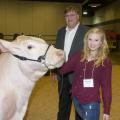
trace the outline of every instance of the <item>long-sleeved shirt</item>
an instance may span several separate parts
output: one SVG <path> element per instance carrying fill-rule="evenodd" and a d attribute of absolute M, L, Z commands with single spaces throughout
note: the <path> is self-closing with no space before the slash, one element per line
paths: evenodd
<path fill-rule="evenodd" d="M 86 60 L 82 62 L 80 60 L 81 58 L 80 53 L 77 53 L 69 59 L 67 63 L 66 62 L 60 70 L 61 75 L 62 74 L 65 74 L 70 72 L 74 72 L 74 78 L 71 91 L 72 93 L 72 98 L 73 96 L 77 97 L 77 98 L 81 104 L 85 104 L 95 102 L 100 102 L 100 87 L 101 87 L 104 110 L 105 115 L 106 114 L 110 114 L 110 109 L 112 97 L 111 82 L 112 65 L 110 59 L 108 58 L 105 59 L 103 65 L 101 65 L 98 67 L 94 67 L 94 61 L 89 61 L 89 62 Z M 94 85 L 93 87 L 86 87 L 83 85 L 84 79 L 91 79 L 92 77 Z"/>

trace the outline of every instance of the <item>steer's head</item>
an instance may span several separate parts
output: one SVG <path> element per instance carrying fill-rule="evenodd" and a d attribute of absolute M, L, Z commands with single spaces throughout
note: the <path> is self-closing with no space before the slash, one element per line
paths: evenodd
<path fill-rule="evenodd" d="M 18 36 L 13 42 L 3 41 L 5 40 L 0 40 L 0 48 L 2 52 L 7 52 L 12 54 L 15 59 L 17 59 L 21 62 L 19 63 L 24 63 L 24 65 L 29 65 L 29 68 L 36 70 L 39 70 L 39 67 L 41 70 L 52 69 L 57 68 L 61 66 L 64 62 L 64 52 L 62 50 L 58 49 L 51 45 L 50 46 L 42 39 L 35 37 L 28 36 L 22 35 L 20 36 Z"/>

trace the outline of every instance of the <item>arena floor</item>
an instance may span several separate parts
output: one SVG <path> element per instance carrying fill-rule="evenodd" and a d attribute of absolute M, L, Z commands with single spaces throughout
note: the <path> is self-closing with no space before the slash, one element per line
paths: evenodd
<path fill-rule="evenodd" d="M 26 114 L 25 120 L 56 120 L 58 105 L 58 99 L 57 86 L 57 82 L 53 82 L 50 78 L 50 76 L 46 76 L 42 78 L 37 82 L 37 83 L 34 89 L 30 98 L 28 109 L 27 113 Z M 112 52 L 110 56 L 112 60 L 113 66 L 113 75 L 112 79 L 113 97 L 112 103 L 111 110 L 110 120 L 120 120 L 120 53 L 116 52 Z M 72 109 L 71 116 L 70 120 L 74 120 L 74 106 Z M 102 104 L 101 106 L 101 114 L 102 112 Z M 99 119 L 102 120 L 102 119 L 103 118 Z"/>

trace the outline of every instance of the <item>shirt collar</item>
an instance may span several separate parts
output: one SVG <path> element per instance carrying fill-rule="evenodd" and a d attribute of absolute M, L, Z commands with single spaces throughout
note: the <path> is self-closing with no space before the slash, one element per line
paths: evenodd
<path fill-rule="evenodd" d="M 77 29 L 80 23 L 78 23 L 73 29 L 69 30 L 68 26 L 66 26 L 66 31 L 78 30 Z"/>

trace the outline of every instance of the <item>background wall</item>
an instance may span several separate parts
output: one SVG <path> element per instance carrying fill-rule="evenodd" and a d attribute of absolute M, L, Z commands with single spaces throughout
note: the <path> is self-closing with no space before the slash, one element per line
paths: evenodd
<path fill-rule="evenodd" d="M 97 11 L 96 10 L 95 16 L 93 21 L 93 25 L 94 24 L 102 22 L 111 20 L 120 18 L 120 12 L 119 14 L 120 10 L 120 0 L 117 1 L 109 5 L 108 6 L 101 9 Z"/>
<path fill-rule="evenodd" d="M 48 35 L 55 35 L 57 31 L 57 29 L 65 24 L 64 19 L 64 11 L 66 6 L 71 5 L 70 3 L 56 3 L 42 2 L 38 2 L 24 1 L 16 0 L 12 1 L 4 0 L 5 1 L 0 1 L 0 32 L 1 32 L 8 35 L 10 34 L 19 33 L 29 34 L 35 35 L 39 34 Z M 81 9 L 81 5 L 79 4 L 71 4 L 80 9 Z"/>
<path fill-rule="evenodd" d="M 107 6 L 108 7 L 103 7 L 102 9 L 98 10 L 96 10 L 95 15 L 96 16 L 90 17 L 83 17 L 83 19 L 82 19 L 84 24 L 96 26 L 100 26 L 107 30 L 113 30 L 120 34 L 120 28 L 119 30 L 120 26 L 120 0 L 115 0 L 117 1 L 113 3 Z"/>
<path fill-rule="evenodd" d="M 117 0 L 117 1 L 110 5 L 102 9 L 97 11 L 95 14 L 95 16 L 93 20 L 93 24 L 100 25 L 99 23 L 101 23 L 101 27 L 102 25 L 105 29 L 109 30 L 113 30 L 120 34 L 120 28 L 119 30 L 120 26 L 120 0 Z"/>

